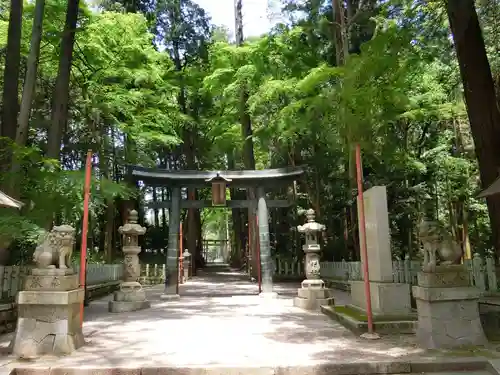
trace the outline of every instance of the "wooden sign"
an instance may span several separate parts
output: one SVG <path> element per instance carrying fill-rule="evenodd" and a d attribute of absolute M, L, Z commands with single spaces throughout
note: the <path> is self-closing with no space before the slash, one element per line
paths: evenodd
<path fill-rule="evenodd" d="M 212 183 L 212 205 L 215 206 L 226 206 L 226 182 L 224 181 L 215 181 L 213 182 Z"/>

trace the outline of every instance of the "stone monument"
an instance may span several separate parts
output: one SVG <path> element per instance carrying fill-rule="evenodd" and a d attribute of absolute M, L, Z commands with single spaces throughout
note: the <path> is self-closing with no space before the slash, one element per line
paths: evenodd
<path fill-rule="evenodd" d="M 22 358 L 35 358 L 40 355 L 51 355 L 69 354 L 84 344 L 79 311 L 84 298 L 84 289 L 79 287 L 78 275 L 70 266 L 70 260 L 73 249 L 75 237 L 75 229 L 68 225 L 55 226 L 44 238 L 42 242 L 35 250 L 33 258 L 36 265 L 26 277 L 23 290 L 18 293 L 17 298 L 18 317 L 15 335 L 11 346 L 15 355 Z"/>
<path fill-rule="evenodd" d="M 137 281 L 140 275 L 140 265 L 138 255 L 141 249 L 138 243 L 138 237 L 145 234 L 146 228 L 138 224 L 138 212 L 133 209 L 130 213 L 128 222 L 123 226 L 119 227 L 119 233 L 122 234 L 123 240 L 122 250 L 124 254 L 124 274 L 123 281 L 120 283 L 119 290 L 114 293 L 114 299 L 109 302 L 109 312 L 122 312 L 133 311 L 148 308 L 150 307 L 150 303 L 146 298 L 145 292 L 141 284 Z"/>
<path fill-rule="evenodd" d="M 298 296 L 294 298 L 294 306 L 309 310 L 320 310 L 320 306 L 325 305 L 334 305 L 334 300 L 331 296 L 331 291 L 325 287 L 325 283 L 320 277 L 320 256 L 321 248 L 318 242 L 318 235 L 326 229 L 324 225 L 315 222 L 315 210 L 309 209 L 306 213 L 307 220 L 306 224 L 297 226 L 298 231 L 305 234 L 306 242 L 302 249 L 305 253 L 305 267 L 306 279 L 301 284 L 301 288 L 298 289 Z"/>
<path fill-rule="evenodd" d="M 422 221 L 419 226 L 419 233 L 423 248 L 424 258 L 422 272 L 418 272 L 418 286 L 413 286 L 412 290 L 417 304 L 418 319 L 417 338 L 422 346 L 429 349 L 448 348 L 469 345 L 484 345 L 487 341 L 481 324 L 478 305 L 480 294 L 478 289 L 470 286 L 469 273 L 465 266 L 457 263 L 463 253 L 460 246 L 437 222 L 427 221 Z"/>
<path fill-rule="evenodd" d="M 410 286 L 404 283 L 393 283 L 393 275 L 389 221 L 387 203 L 386 186 L 376 186 L 363 192 L 365 212 L 366 245 L 369 258 L 368 264 L 372 311 L 374 315 L 399 316 L 406 316 L 411 314 Z M 366 302 L 364 281 L 350 281 L 351 289 L 352 306 L 366 312 Z M 361 261 L 365 263 L 363 252 L 361 252 Z M 363 242 L 363 235 L 359 239 Z"/>

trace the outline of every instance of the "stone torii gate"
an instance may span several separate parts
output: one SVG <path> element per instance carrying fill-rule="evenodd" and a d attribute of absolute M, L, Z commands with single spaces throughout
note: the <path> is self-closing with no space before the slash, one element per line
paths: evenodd
<path fill-rule="evenodd" d="M 148 208 L 169 208 L 169 233 L 168 248 L 166 256 L 166 267 L 170 275 L 178 275 L 179 237 L 180 213 L 182 208 L 208 208 L 212 207 L 245 208 L 257 211 L 262 283 L 262 297 L 274 297 L 272 277 L 273 269 L 271 254 L 269 232 L 268 207 L 288 207 L 294 204 L 291 200 L 269 200 L 266 196 L 266 191 L 288 185 L 300 177 L 304 172 L 303 167 L 292 167 L 262 170 L 224 171 L 207 171 L 173 170 L 135 166 L 129 166 L 128 172 L 132 180 L 141 181 L 145 184 L 153 186 L 169 188 L 171 193 L 169 201 L 152 202 L 147 205 Z M 204 188 L 212 186 L 212 200 L 197 200 L 181 199 L 181 188 Z M 256 189 L 256 200 L 226 200 L 226 190 L 229 186 L 233 188 Z M 176 277 L 168 277 L 165 283 L 165 289 L 162 299 L 178 299 Z"/>

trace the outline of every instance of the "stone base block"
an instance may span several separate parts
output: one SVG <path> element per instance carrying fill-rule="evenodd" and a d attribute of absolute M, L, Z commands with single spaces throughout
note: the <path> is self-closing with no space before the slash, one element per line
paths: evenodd
<path fill-rule="evenodd" d="M 78 289 L 79 285 L 79 281 L 77 273 L 72 275 L 30 275 L 26 276 L 24 284 L 24 290 L 29 291 L 44 291 L 65 291 Z"/>
<path fill-rule="evenodd" d="M 114 292 L 114 301 L 121 302 L 138 302 L 145 301 L 146 299 L 146 294 L 144 290 L 137 290 L 131 291 L 119 290 Z"/>
<path fill-rule="evenodd" d="M 320 311 L 320 306 L 327 306 L 334 305 L 334 298 L 332 298 L 332 291 L 328 289 L 324 288 L 317 288 L 311 287 L 307 282 L 305 285 L 303 281 L 302 285 L 303 287 L 298 289 L 298 297 L 295 297 L 293 301 L 294 306 L 299 307 L 303 309 L 308 310 Z"/>
<path fill-rule="evenodd" d="M 73 269 L 71 268 L 56 268 L 52 266 L 48 268 L 35 268 L 31 270 L 31 274 L 35 276 L 57 276 L 74 275 L 75 273 Z"/>
<path fill-rule="evenodd" d="M 120 285 L 120 290 L 114 292 L 114 300 L 109 302 L 108 308 L 109 312 L 115 313 L 135 311 L 148 308 L 152 305 L 150 303 L 146 298 L 146 294 L 140 283 L 136 282 L 122 282 Z"/>
<path fill-rule="evenodd" d="M 108 310 L 113 313 L 117 313 L 135 311 L 152 307 L 150 301 L 144 300 L 142 301 L 109 301 Z"/>
<path fill-rule="evenodd" d="M 362 334 L 368 332 L 368 327 L 366 315 L 365 313 L 351 306 L 347 305 L 348 306 L 321 306 L 321 312 L 337 321 L 345 327 L 357 334 Z M 377 333 L 394 335 L 407 334 L 415 334 L 417 323 L 416 313 L 414 316 L 375 316 L 373 323 L 374 329 Z"/>
<path fill-rule="evenodd" d="M 160 299 L 162 300 L 171 301 L 175 301 L 180 299 L 180 295 L 178 294 L 169 294 L 163 293 L 165 294 L 160 295 Z"/>
<path fill-rule="evenodd" d="M 372 311 L 374 315 L 410 315 L 411 310 L 410 285 L 401 283 L 377 282 L 370 282 L 371 301 Z M 350 281 L 352 304 L 362 310 L 366 311 L 366 302 L 364 281 Z"/>
<path fill-rule="evenodd" d="M 307 279 L 303 281 L 302 280 L 301 287 L 305 289 L 311 288 L 314 289 L 323 289 L 325 286 L 325 284 L 323 280 L 319 279 Z"/>
<path fill-rule="evenodd" d="M 420 272 L 417 274 L 418 286 L 425 287 L 467 287 L 470 285 L 469 280 L 469 271 L 462 265 L 436 266 L 436 267 L 434 272 Z"/>
<path fill-rule="evenodd" d="M 35 358 L 41 355 L 57 355 L 68 354 L 85 344 L 80 323 L 80 306 L 84 298 L 84 289 L 54 292 L 48 291 L 22 291 L 18 293 L 18 318 L 16 331 L 12 344 L 13 354 L 21 358 Z"/>
<path fill-rule="evenodd" d="M 299 299 L 300 298 L 311 299 L 327 299 L 333 297 L 333 292 L 329 289 L 325 288 L 321 289 L 311 289 L 301 288 L 297 289 L 297 291 Z"/>
<path fill-rule="evenodd" d="M 479 292 L 476 288 L 470 287 L 444 288 L 426 288 L 418 286 L 413 286 L 413 293 L 416 299 L 418 316 L 417 338 L 422 346 L 429 349 L 449 348 L 472 345 L 486 345 L 487 340 L 482 327 L 478 308 Z"/>
<path fill-rule="evenodd" d="M 329 306 L 334 305 L 334 298 L 309 299 L 297 297 L 294 297 L 293 303 L 295 307 L 298 307 L 306 310 L 315 311 L 320 311 L 322 305 L 323 306 Z"/>

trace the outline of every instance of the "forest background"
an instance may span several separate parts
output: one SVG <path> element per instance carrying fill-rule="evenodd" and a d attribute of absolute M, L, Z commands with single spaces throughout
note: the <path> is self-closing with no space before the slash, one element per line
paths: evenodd
<path fill-rule="evenodd" d="M 301 210 L 313 207 L 318 221 L 326 225 L 324 258 L 354 260 L 359 258 L 354 152 L 355 144 L 362 145 L 364 186 L 387 185 L 393 255 L 414 257 L 419 248 L 416 224 L 424 217 L 438 220 L 462 244 L 464 253 L 500 254 L 500 198 L 478 199 L 478 192 L 497 178 L 500 163 L 500 1 L 382 0 L 276 0 L 271 4 L 281 21 L 263 36 L 244 39 L 241 0 L 235 0 L 235 38 L 225 28 L 212 24 L 206 12 L 191 0 L 102 0 L 95 5 L 76 0 L 0 1 L 0 65 L 2 81 L 0 164 L 2 189 L 25 203 L 22 211 L 0 210 L 0 264 L 27 262 L 41 235 L 54 224 L 69 223 L 80 230 L 83 210 L 83 172 L 87 150 L 93 151 L 89 244 L 93 261 L 112 262 L 120 257 L 120 240 L 117 230 L 133 206 L 139 210 L 141 222 L 149 227 L 143 247 L 160 256 L 168 241 L 168 209 L 145 210 L 144 200 L 168 200 L 169 188 L 132 185 L 126 180 L 126 165 L 134 164 L 175 169 L 256 169 L 307 165 L 307 176 L 288 189 L 269 192 L 275 198 L 293 197 L 298 204 L 292 209 L 271 209 L 272 246 L 275 256 L 300 257 L 300 239 L 291 229 L 304 221 Z M 231 210 L 193 210 L 182 214 L 188 249 L 199 248 L 205 232 L 221 238 L 232 232 L 232 263 L 244 263 L 248 229 L 248 212 L 235 209 Z M 187 199 L 209 197 L 209 189 L 186 190 Z M 230 190 L 231 198 L 242 199 L 253 192 Z"/>

